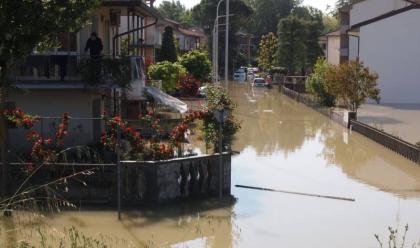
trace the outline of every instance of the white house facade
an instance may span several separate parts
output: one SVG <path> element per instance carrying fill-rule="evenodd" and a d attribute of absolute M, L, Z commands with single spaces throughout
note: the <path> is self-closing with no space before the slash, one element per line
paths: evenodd
<path fill-rule="evenodd" d="M 363 62 L 372 70 L 378 73 L 379 77 L 379 86 L 381 90 L 382 103 L 413 103 L 420 104 L 420 30 L 418 29 L 420 21 L 420 7 L 418 7 L 360 27 L 360 43 L 359 60 Z"/>
<path fill-rule="evenodd" d="M 365 0 L 358 3 L 345 7 L 340 10 L 341 17 L 339 63 L 344 63 L 350 60 L 358 60 L 362 62 L 379 76 L 378 83 L 381 93 L 381 102 L 393 104 L 420 104 L 420 33 L 418 26 L 420 23 L 420 1 L 416 0 Z M 334 43 L 329 43 L 327 51 L 333 50 Z"/>

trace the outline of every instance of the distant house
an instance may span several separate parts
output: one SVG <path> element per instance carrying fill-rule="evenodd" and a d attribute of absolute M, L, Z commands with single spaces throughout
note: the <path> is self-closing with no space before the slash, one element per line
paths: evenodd
<path fill-rule="evenodd" d="M 163 34 L 165 27 L 169 26 L 173 28 L 174 35 L 176 40 L 179 45 L 180 52 L 183 53 L 202 47 L 207 43 L 207 39 L 204 31 L 199 28 L 194 27 L 192 28 L 185 28 L 179 23 L 173 20 L 167 18 L 161 17 L 158 22 L 153 28 L 149 28 L 145 30 L 145 40 L 143 46 L 145 48 L 145 52 L 146 64 L 155 63 L 159 54 L 162 43 Z M 146 19 L 146 23 L 150 23 L 151 19 L 150 17 Z"/>
<path fill-rule="evenodd" d="M 325 58 L 329 64 L 337 65 L 340 64 L 340 30 L 336 30 L 328 33 L 320 37 L 319 42 L 324 52 Z"/>
<path fill-rule="evenodd" d="M 122 41 L 128 37 L 133 40 L 141 36 L 142 30 L 139 29 L 146 24 L 141 20 L 157 18 L 157 14 L 155 10 L 147 6 L 144 2 L 135 0 L 117 1 L 104 0 L 101 7 L 94 11 L 90 19 L 90 23 L 77 33 L 67 33 L 61 35 L 61 47 L 40 53 L 36 51 L 25 60 L 19 64 L 13 77 L 13 85 L 17 89 L 10 93 L 8 107 L 18 107 L 29 113 L 45 117 L 59 117 L 65 112 L 74 117 L 85 118 L 91 118 L 90 120 L 73 120 L 71 126 L 73 133 L 77 133 L 77 138 L 69 137 L 68 141 L 73 144 L 86 144 L 98 141 L 102 131 L 101 122 L 93 118 L 99 118 L 104 111 L 110 115 L 119 114 L 128 117 L 137 117 L 143 97 L 144 79 L 144 62 L 141 51 L 134 46 L 129 46 L 131 57 L 126 58 L 124 64 L 120 57 L 122 50 Z M 103 54 L 99 71 L 92 71 L 89 65 L 96 63 L 84 51 L 86 42 L 90 36 L 91 32 L 96 32 L 103 42 Z M 110 80 L 110 72 L 104 72 L 104 61 L 114 62 L 126 69 L 129 87 L 123 87 L 117 82 Z M 51 118 L 46 118 L 36 127 L 45 135 L 53 134 L 57 130 L 58 120 Z M 28 142 L 22 142 L 23 134 L 16 130 L 10 130 L 12 146 L 18 149 Z M 131 21 L 127 23 L 126 31 L 138 29 L 140 30 L 123 35 L 117 31 L 121 26 L 121 16 L 128 17 Z M 101 74 L 100 81 L 93 80 L 91 75 Z M 118 103 L 121 98 L 126 99 L 122 106 Z"/>
<path fill-rule="evenodd" d="M 358 60 L 362 62 L 372 70 L 378 73 L 379 77 L 379 87 L 381 90 L 381 99 L 383 103 L 420 103 L 420 96 L 419 92 L 420 88 L 419 72 L 420 64 L 420 33 L 417 28 L 420 22 L 420 1 L 408 0 L 365 0 L 353 5 L 344 7 L 340 10 L 341 18 L 340 41 L 340 64 L 350 60 Z"/>

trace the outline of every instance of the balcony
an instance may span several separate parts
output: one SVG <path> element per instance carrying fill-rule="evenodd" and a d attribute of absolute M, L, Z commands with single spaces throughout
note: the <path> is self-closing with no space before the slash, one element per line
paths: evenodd
<path fill-rule="evenodd" d="M 142 59 L 138 57 L 130 57 L 113 58 L 109 56 L 94 57 L 77 55 L 32 55 L 17 65 L 14 75 L 14 81 L 19 82 L 31 83 L 66 82 L 80 82 L 86 84 L 86 86 L 94 86 L 104 84 L 116 84 L 122 87 L 127 87 L 132 80 L 141 79 L 144 77 L 141 64 Z"/>

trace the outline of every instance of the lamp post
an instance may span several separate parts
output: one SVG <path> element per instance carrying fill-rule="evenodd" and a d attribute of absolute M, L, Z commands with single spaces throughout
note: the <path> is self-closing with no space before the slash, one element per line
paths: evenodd
<path fill-rule="evenodd" d="M 213 42 L 214 40 L 213 49 L 213 56 L 214 60 L 213 61 L 213 65 L 215 77 L 214 79 L 216 84 L 218 81 L 218 46 L 219 36 L 218 38 L 219 31 L 218 27 L 219 25 L 219 21 L 218 21 L 221 16 L 219 16 L 219 12 L 220 4 L 225 0 L 220 0 L 217 5 L 216 13 L 216 17 L 214 21 L 213 34 Z"/>
<path fill-rule="evenodd" d="M 219 132 L 218 136 L 219 136 L 218 140 L 219 142 L 218 146 L 219 158 L 219 200 L 222 200 L 223 182 L 223 126 L 228 116 L 228 110 L 224 109 L 220 110 L 216 109 L 218 110 L 214 110 L 213 114 L 219 125 Z"/>
<path fill-rule="evenodd" d="M 226 90 L 228 87 L 228 64 L 229 42 L 229 19 L 230 11 L 229 7 L 230 0 L 226 0 L 226 22 L 225 41 L 225 84 Z"/>

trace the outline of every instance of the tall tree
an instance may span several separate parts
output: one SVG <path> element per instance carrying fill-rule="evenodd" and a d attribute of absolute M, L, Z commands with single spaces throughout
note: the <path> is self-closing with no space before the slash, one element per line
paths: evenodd
<path fill-rule="evenodd" d="M 169 26 L 167 26 L 164 31 L 162 41 L 162 45 L 161 50 L 159 56 L 159 61 L 165 61 L 176 62 L 177 60 L 177 50 L 175 44 L 174 36 L 173 32 L 173 28 Z"/>
<path fill-rule="evenodd" d="M 279 60 L 281 65 L 288 68 L 290 74 L 303 73 L 314 65 L 318 57 L 322 55 L 322 49 L 318 43 L 318 39 L 324 29 L 322 14 L 322 12 L 314 8 L 308 7 L 296 7 L 289 16 L 280 20 L 278 33 L 280 42 L 279 55 Z"/>
<path fill-rule="evenodd" d="M 192 17 L 192 13 L 191 10 L 187 9 L 186 8 L 179 0 L 175 1 L 173 0 L 171 1 L 165 0 L 157 8 L 160 13 L 164 16 L 168 18 L 178 22 L 185 26 L 190 27 L 195 25 L 195 23 Z"/>
<path fill-rule="evenodd" d="M 301 63 L 304 59 L 305 43 L 304 44 L 305 34 L 305 21 L 295 15 L 289 15 L 288 17 L 284 18 L 279 21 L 278 31 L 279 41 L 279 61 L 281 66 L 288 68 L 288 74 L 295 74 L 298 69 L 296 68 L 301 68 Z"/>
<path fill-rule="evenodd" d="M 300 2 L 299 0 L 257 0 L 259 1 L 252 0 L 248 0 L 248 1 L 254 9 L 254 14 L 252 18 L 255 26 L 254 28 L 257 35 L 260 36 L 271 32 L 276 33 L 277 29 L 278 21 L 283 18 L 287 17 L 291 12 Z"/>
<path fill-rule="evenodd" d="M 262 36 L 259 47 L 257 62 L 258 60 L 258 66 L 261 68 L 265 71 L 267 71 L 278 64 L 278 50 L 279 42 L 275 34 L 273 33 L 269 33 L 269 34 Z"/>
<path fill-rule="evenodd" d="M 9 172 L 8 161 L 8 138 L 4 112 L 9 90 L 11 84 L 10 77 L 17 61 L 23 59 L 28 55 L 37 47 L 47 47 L 57 41 L 58 37 L 61 33 L 78 31 L 86 22 L 91 10 L 100 4 L 100 0 L 88 0 L 66 1 L 60 0 L 38 1 L 28 1 L 2 0 L 0 4 L 0 107 L 0 142 L 1 158 L 3 162 L 1 170 L 1 188 L 3 195 L 8 193 Z"/>

